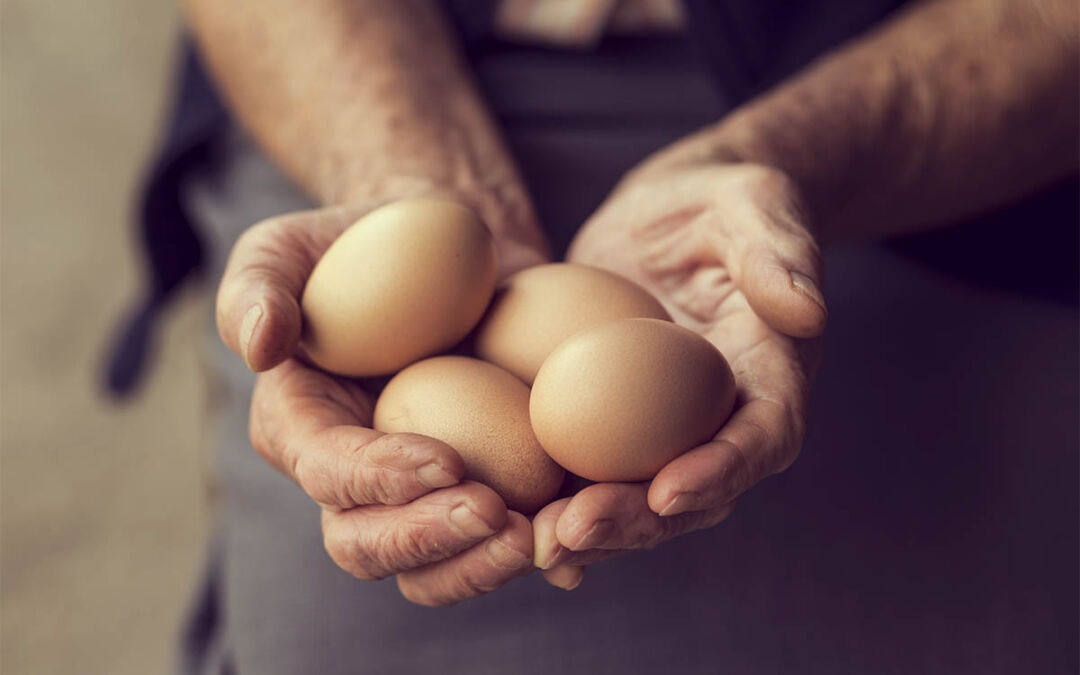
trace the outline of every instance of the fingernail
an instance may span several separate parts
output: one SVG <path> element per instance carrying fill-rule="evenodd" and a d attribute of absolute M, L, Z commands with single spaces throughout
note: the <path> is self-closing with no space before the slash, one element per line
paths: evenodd
<path fill-rule="evenodd" d="M 249 308 L 243 317 L 239 332 L 240 344 L 243 357 L 250 368 L 251 367 L 250 346 L 259 324 L 263 316 L 263 309 L 261 305 L 257 304 Z"/>
<path fill-rule="evenodd" d="M 585 575 L 585 567 L 571 567 L 570 569 L 573 573 L 564 585 L 560 587 L 567 591 L 571 591 L 577 588 L 582 582 Z"/>
<path fill-rule="evenodd" d="M 683 492 L 675 495 L 659 513 L 660 516 L 670 516 L 697 509 L 701 501 L 700 495 L 695 492 Z"/>
<path fill-rule="evenodd" d="M 487 555 L 491 563 L 496 566 L 505 569 L 518 570 L 532 563 L 528 556 L 504 543 L 498 539 L 492 539 L 486 546 Z"/>
<path fill-rule="evenodd" d="M 538 552 L 535 560 L 535 564 L 539 569 L 546 570 L 555 567 L 566 554 L 566 549 L 557 543 L 546 554 Z"/>
<path fill-rule="evenodd" d="M 452 509 L 449 514 L 449 518 L 451 522 L 461 533 L 470 538 L 478 539 L 490 536 L 495 533 L 495 528 L 492 527 L 465 504 L 460 504 Z"/>
<path fill-rule="evenodd" d="M 579 539 L 575 545 L 570 547 L 571 550 L 578 551 L 594 548 L 608 540 L 614 531 L 615 525 L 613 521 L 606 519 L 602 519 L 597 521 L 583 537 Z"/>
<path fill-rule="evenodd" d="M 418 467 L 415 472 L 415 479 L 422 485 L 428 488 L 433 489 L 447 487 L 458 483 L 457 479 L 436 462 L 431 462 Z"/>
<path fill-rule="evenodd" d="M 790 271 L 789 273 L 794 287 L 823 308 L 827 313 L 827 308 L 823 294 L 811 278 L 806 275 L 796 271 Z"/>
<path fill-rule="evenodd" d="M 549 580 L 552 584 L 561 589 L 567 591 L 573 590 L 581 584 L 585 575 L 585 568 L 580 566 L 567 566 L 556 571 L 555 575 L 549 575 Z"/>

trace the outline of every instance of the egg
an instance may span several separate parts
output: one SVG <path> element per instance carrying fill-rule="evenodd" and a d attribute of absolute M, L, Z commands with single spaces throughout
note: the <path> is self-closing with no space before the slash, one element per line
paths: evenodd
<path fill-rule="evenodd" d="M 439 439 L 457 450 L 464 460 L 467 478 L 484 483 L 497 492 L 510 508 L 526 514 L 534 513 L 553 499 L 561 487 L 565 472 L 544 451 L 533 432 L 529 417 L 529 390 L 520 380 L 497 366 L 472 358 L 460 356 L 441 356 L 423 360 L 404 369 L 389 381 L 377 401 L 374 416 L 374 428 L 389 433 L 416 433 Z"/>
<path fill-rule="evenodd" d="M 706 338 L 673 323 L 654 319 L 630 319 L 609 322 L 581 331 L 559 345 L 544 362 L 535 379 L 530 398 L 531 421 L 538 440 L 549 455 L 568 471 L 590 480 L 608 482 L 650 480 L 663 466 L 684 452 L 711 439 L 730 415 L 736 396 L 733 373 L 721 353 Z"/>
<path fill-rule="evenodd" d="M 670 316 L 656 299 L 635 283 L 605 270 L 576 264 L 548 264 L 530 268 L 513 275 L 496 294 L 495 299 L 476 332 L 474 342 L 475 353 L 481 358 L 498 365 L 531 384 L 544 360 L 565 339 L 582 330 L 611 320 L 640 317 L 670 320 Z"/>
<path fill-rule="evenodd" d="M 438 199 L 412 199 L 396 201 L 374 210 L 353 224 L 327 249 L 312 272 L 302 295 L 303 330 L 302 346 L 309 359 L 327 371 L 350 376 L 373 376 L 389 374 L 419 359 L 450 349 L 472 330 L 482 316 L 493 294 L 497 275 L 497 254 L 491 233 L 470 209 L 453 201 Z"/>

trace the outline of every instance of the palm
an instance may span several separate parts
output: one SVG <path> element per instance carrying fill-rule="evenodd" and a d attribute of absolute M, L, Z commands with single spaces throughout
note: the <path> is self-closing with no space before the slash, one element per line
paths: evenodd
<path fill-rule="evenodd" d="M 785 181 L 756 166 L 711 166 L 632 178 L 614 193 L 580 231 L 571 248 L 569 260 L 611 270 L 640 284 L 659 298 L 677 322 L 708 338 L 731 364 L 739 392 L 736 412 L 711 442 L 691 450 L 664 467 L 649 485 L 597 484 L 547 507 L 535 518 L 538 562 L 545 567 L 585 564 L 627 549 L 651 546 L 680 533 L 713 525 L 726 517 L 739 494 L 769 474 L 788 467 L 801 445 L 810 379 L 820 353 L 820 340 L 791 337 L 819 335 L 824 325 L 824 307 L 793 282 L 798 275 L 820 277 L 817 247 L 798 219 L 797 199 Z M 603 533 L 594 528 L 597 523 L 605 523 Z"/>
<path fill-rule="evenodd" d="M 602 267 L 635 281 L 658 297 L 678 323 L 698 332 L 711 341 L 729 361 L 735 373 L 742 403 L 777 394 L 768 383 L 777 377 L 762 379 L 765 369 L 775 371 L 780 363 L 786 365 L 782 380 L 803 382 L 816 363 L 821 341 L 803 342 L 772 328 L 754 311 L 726 263 L 742 236 L 739 214 L 749 198 L 743 176 L 719 177 L 705 193 L 707 199 L 686 201 L 662 184 L 653 191 L 632 199 L 624 212 L 617 198 L 585 225 L 575 241 L 569 257 L 572 261 Z M 657 193 L 672 195 L 671 203 L 655 203 L 652 209 L 640 209 L 641 202 Z M 734 208 L 715 208 L 715 204 L 737 204 Z"/>
<path fill-rule="evenodd" d="M 441 605 L 480 595 L 531 569 L 532 529 L 525 517 L 509 511 L 494 490 L 464 479 L 464 462 L 454 449 L 438 440 L 413 434 L 384 434 L 371 428 L 374 396 L 360 381 L 329 375 L 303 362 L 300 299 L 307 280 L 320 257 L 344 229 L 381 202 L 284 215 L 253 226 L 236 242 L 219 289 L 217 310 L 220 335 L 259 374 L 252 397 L 250 435 L 254 447 L 274 466 L 298 483 L 322 509 L 323 538 L 328 554 L 341 568 L 362 579 L 378 579 L 395 574 L 404 596 L 421 604 Z M 497 241 L 505 269 L 544 257 L 541 253 L 505 237 Z"/>

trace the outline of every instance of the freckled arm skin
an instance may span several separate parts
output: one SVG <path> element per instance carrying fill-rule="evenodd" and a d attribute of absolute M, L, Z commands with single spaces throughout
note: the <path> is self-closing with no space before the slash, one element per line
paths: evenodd
<path fill-rule="evenodd" d="M 495 231 L 540 251 L 546 250 L 528 195 L 494 124 L 475 89 L 437 2 L 426 0 L 185 0 L 186 11 L 198 44 L 234 112 L 278 165 L 321 204 L 332 205 L 437 192 L 451 194 L 472 206 Z"/>
<path fill-rule="evenodd" d="M 780 169 L 799 185 L 819 238 L 870 237 L 925 229 L 1018 199 L 1077 170 L 1080 69 L 1078 4 L 1073 0 L 933 0 L 914 4 L 875 30 L 830 53 L 793 78 L 738 109 L 716 125 L 686 139 L 650 162 L 655 168 L 691 160 L 753 161 Z"/>

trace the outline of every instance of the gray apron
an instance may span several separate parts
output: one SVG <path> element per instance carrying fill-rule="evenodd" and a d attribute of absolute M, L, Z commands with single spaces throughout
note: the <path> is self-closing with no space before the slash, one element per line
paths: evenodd
<path fill-rule="evenodd" d="M 297 487 L 266 465 L 248 445 L 247 418 L 253 375 L 221 345 L 208 317 L 205 349 L 212 374 L 217 508 L 215 541 L 184 641 L 183 671 L 277 674 L 396 673 L 1041 673 L 1076 672 L 1078 320 L 1072 307 L 950 279 L 885 247 L 840 246 L 827 252 L 830 321 L 826 359 L 815 387 L 810 432 L 801 457 L 790 470 L 751 489 L 728 521 L 715 528 L 591 567 L 582 586 L 570 593 L 551 588 L 536 574 L 474 601 L 438 610 L 411 605 L 400 596 L 393 580 L 361 583 L 336 567 L 322 550 L 318 508 Z M 597 55 L 511 49 L 476 64 L 483 89 L 503 126 L 557 249 L 563 249 L 574 231 L 623 173 L 650 152 L 721 116 L 728 106 L 681 40 L 609 40 Z M 185 186 L 186 201 L 211 240 L 211 293 L 231 244 L 243 229 L 263 218 L 311 206 L 245 137 L 234 133 L 217 145 L 212 164 Z"/>

